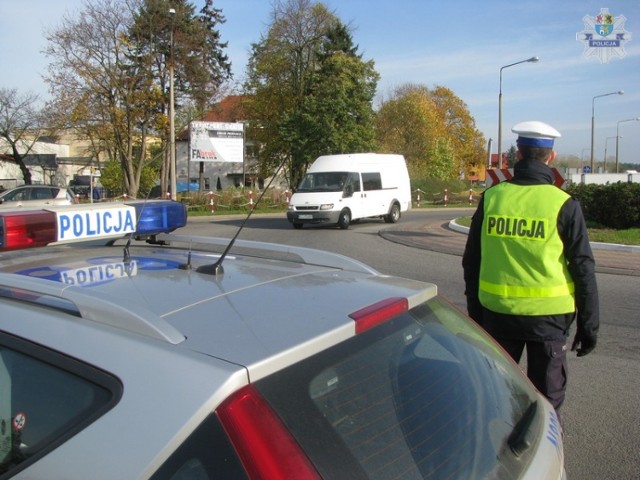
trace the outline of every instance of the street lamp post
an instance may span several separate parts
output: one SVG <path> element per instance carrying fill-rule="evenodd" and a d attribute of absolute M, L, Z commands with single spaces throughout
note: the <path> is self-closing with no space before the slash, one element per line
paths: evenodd
<path fill-rule="evenodd" d="M 170 87 L 170 103 L 169 107 L 170 111 L 170 182 L 171 200 L 177 200 L 176 160 L 175 149 L 175 112 L 174 89 L 174 23 L 175 9 L 169 8 L 169 14 L 171 17 L 170 48 L 170 56 L 169 73 L 170 77 L 169 81 Z"/>
<path fill-rule="evenodd" d="M 640 117 L 635 117 L 637 118 L 632 118 L 618 121 L 617 123 L 616 138 L 616 144 L 615 165 L 615 172 L 618 173 L 618 167 L 619 155 L 618 153 L 619 143 L 618 139 L 620 138 L 619 133 L 619 127 L 621 123 L 633 121 L 640 121 Z"/>
<path fill-rule="evenodd" d="M 595 122 L 595 99 L 607 96 L 614 95 L 621 95 L 625 93 L 622 90 L 595 96 L 592 99 L 592 108 L 591 131 L 591 150 L 590 167 L 592 174 L 594 171 L 594 144 Z"/>
<path fill-rule="evenodd" d="M 607 152 L 607 149 L 608 141 L 615 138 L 617 143 L 617 134 L 616 136 L 608 137 L 606 138 L 605 143 L 604 155 L 603 168 L 603 173 L 606 173 Z"/>
<path fill-rule="evenodd" d="M 534 63 L 539 61 L 539 57 L 535 56 L 528 59 L 520 61 L 507 65 L 501 67 L 500 70 L 499 95 L 499 108 L 498 131 L 498 166 L 500 170 L 502 167 L 502 71 L 506 68 L 516 65 L 529 62 L 533 62 Z"/>

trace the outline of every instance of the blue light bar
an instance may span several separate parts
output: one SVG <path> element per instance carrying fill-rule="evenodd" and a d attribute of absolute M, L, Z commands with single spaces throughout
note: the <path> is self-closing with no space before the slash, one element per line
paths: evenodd
<path fill-rule="evenodd" d="M 179 202 L 162 200 L 156 201 L 145 201 L 127 202 L 126 205 L 135 207 L 137 219 L 136 235 L 149 235 L 161 233 L 167 233 L 185 226 L 187 221 L 187 209 L 185 205 Z"/>

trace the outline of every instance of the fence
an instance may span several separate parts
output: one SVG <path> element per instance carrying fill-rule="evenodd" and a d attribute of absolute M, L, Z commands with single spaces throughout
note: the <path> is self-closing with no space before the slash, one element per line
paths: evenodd
<path fill-rule="evenodd" d="M 431 205 L 436 206 L 463 205 L 471 206 L 476 205 L 480 197 L 481 192 L 471 189 L 459 192 L 453 192 L 446 189 L 441 192 L 426 192 L 420 189 L 413 190 L 413 206 L 418 208 Z"/>

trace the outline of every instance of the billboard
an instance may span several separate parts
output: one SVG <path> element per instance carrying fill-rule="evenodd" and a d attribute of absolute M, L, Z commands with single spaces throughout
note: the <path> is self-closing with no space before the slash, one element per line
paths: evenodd
<path fill-rule="evenodd" d="M 244 124 L 240 123 L 206 122 L 198 121 L 194 121 L 189 124 L 190 137 L 189 154 L 189 160 L 196 162 L 243 162 L 244 138 Z"/>

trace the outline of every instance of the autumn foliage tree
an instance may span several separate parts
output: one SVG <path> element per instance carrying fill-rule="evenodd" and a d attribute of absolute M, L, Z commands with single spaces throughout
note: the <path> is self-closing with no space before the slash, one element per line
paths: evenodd
<path fill-rule="evenodd" d="M 220 41 L 214 26 L 223 19 L 208 0 L 198 17 L 192 5 L 183 0 L 89 0 L 75 15 L 67 14 L 58 28 L 47 35 L 48 45 L 45 52 L 51 60 L 47 79 L 54 97 L 55 120 L 58 125 L 76 130 L 78 136 L 91 140 L 93 155 L 117 161 L 121 165 L 124 191 L 131 196 L 137 196 L 143 172 L 154 160 L 150 154 L 150 144 L 158 137 L 166 146 L 169 132 L 168 110 L 169 96 L 168 67 L 172 50 L 175 58 L 176 90 L 180 93 L 178 106 L 205 105 L 220 83 L 230 76 L 230 66 L 221 50 L 224 46 Z"/>
<path fill-rule="evenodd" d="M 382 103 L 377 116 L 377 141 L 383 151 L 405 154 L 411 178 L 416 180 L 425 178 L 452 179 L 458 177 L 464 170 L 481 167 L 484 157 L 484 140 L 482 134 L 478 131 L 465 103 L 450 90 L 440 85 L 432 89 L 419 85 L 408 84 L 397 88 L 390 98 Z"/>

